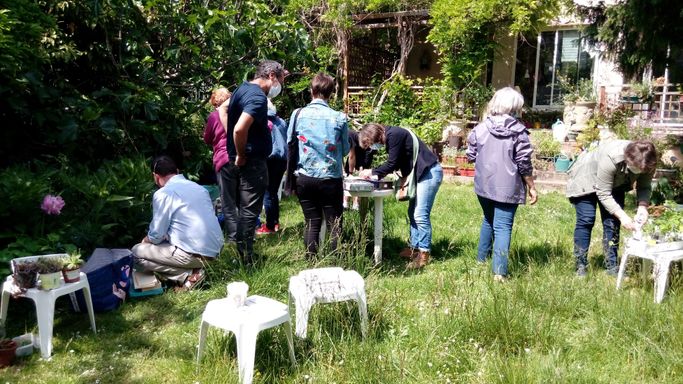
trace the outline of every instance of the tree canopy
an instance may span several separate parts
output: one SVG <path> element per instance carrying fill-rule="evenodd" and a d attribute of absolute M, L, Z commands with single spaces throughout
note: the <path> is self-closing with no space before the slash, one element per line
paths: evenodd
<path fill-rule="evenodd" d="M 607 55 L 617 63 L 621 71 L 628 77 L 634 78 L 641 75 L 648 65 L 652 64 L 660 70 L 667 64 L 671 65 L 675 64 L 675 59 L 683 55 L 683 2 L 679 0 L 629 0 L 619 2 L 615 5 L 607 6 L 602 2 L 590 7 L 582 6 L 577 7 L 578 11 L 589 18 L 591 22 L 586 28 L 586 33 L 593 38 L 604 45 Z M 672 52 L 667 55 L 668 48 Z"/>

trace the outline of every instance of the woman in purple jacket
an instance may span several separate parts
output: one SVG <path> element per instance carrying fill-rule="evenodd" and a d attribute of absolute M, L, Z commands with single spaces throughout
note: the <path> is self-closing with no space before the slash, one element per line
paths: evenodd
<path fill-rule="evenodd" d="M 494 280 L 501 281 L 505 279 L 508 273 L 508 258 L 511 234 L 516 210 L 519 204 L 525 204 L 527 191 L 532 205 L 537 201 L 537 193 L 533 182 L 531 156 L 533 151 L 529 139 L 528 132 L 523 124 L 516 119 L 524 104 L 524 100 L 521 94 L 509 86 L 496 92 L 489 103 L 484 121 L 476 126 L 469 135 L 467 152 L 468 160 L 475 163 L 474 188 L 483 211 L 484 216 L 480 232 L 477 261 L 483 263 L 492 250 Z"/>
<path fill-rule="evenodd" d="M 229 159 L 226 147 L 226 127 L 221 123 L 219 115 L 219 108 L 226 108 L 232 94 L 225 88 L 218 88 L 213 91 L 210 100 L 211 103 L 216 109 L 209 114 L 203 135 L 204 142 L 213 147 L 213 163 L 221 193 L 221 205 L 224 217 L 224 230 L 226 233 L 228 241 L 234 242 L 236 238 L 237 224 L 237 214 L 235 205 L 236 197 L 236 191 L 229 191 L 225 186 L 229 171 L 226 166 L 229 162 Z"/>

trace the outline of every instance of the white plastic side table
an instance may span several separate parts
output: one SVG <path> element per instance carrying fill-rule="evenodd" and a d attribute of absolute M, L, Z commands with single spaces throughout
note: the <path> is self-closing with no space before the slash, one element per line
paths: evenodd
<path fill-rule="evenodd" d="M 254 295 L 248 297 L 244 306 L 238 307 L 231 305 L 232 300 L 226 298 L 209 301 L 202 315 L 197 356 L 197 363 L 200 362 L 209 325 L 232 332 L 236 337 L 239 377 L 242 383 L 247 384 L 252 383 L 256 343 L 258 332 L 284 323 L 289 349 L 289 353 L 292 366 L 296 367 L 289 311 L 288 306 L 281 302 L 262 296 Z"/>
<path fill-rule="evenodd" d="M 41 290 L 37 288 L 31 288 L 15 296 L 28 298 L 34 301 L 37 313 L 38 324 L 41 355 L 42 359 L 49 359 L 52 351 L 52 343 L 54 316 L 55 301 L 59 297 L 82 289 L 86 304 L 92 330 L 96 333 L 96 327 L 94 314 L 88 279 L 86 273 L 80 272 L 80 281 L 66 284 L 62 278 L 60 287 L 50 290 Z M 6 280 L 3 284 L 0 308 L 0 326 L 4 326 L 6 320 L 10 294 L 18 290 L 12 277 L 8 276 Z"/>
<path fill-rule="evenodd" d="M 313 269 L 301 271 L 298 275 L 290 277 L 289 288 L 289 298 L 290 304 L 294 302 L 296 310 L 296 335 L 300 338 L 305 338 L 307 331 L 308 315 L 312 306 L 317 303 L 330 303 L 354 300 L 358 303 L 362 337 L 366 338 L 368 323 L 367 304 L 363 278 L 355 271 L 350 270 L 346 271 L 338 267 Z"/>
<path fill-rule="evenodd" d="M 385 190 L 362 191 L 354 191 L 344 190 L 344 194 L 348 196 L 374 199 L 374 248 L 373 253 L 375 265 L 381 263 L 382 259 L 383 220 L 383 199 L 390 196 L 394 195 L 394 191 L 390 189 L 383 189 Z"/>
<path fill-rule="evenodd" d="M 621 261 L 617 278 L 616 286 L 619 290 L 624 276 L 627 261 L 629 256 L 639 257 L 653 262 L 654 285 L 654 299 L 655 303 L 661 303 L 664 297 L 668 279 L 670 263 L 679 260 L 683 260 L 683 249 L 662 250 L 662 248 L 650 247 L 644 240 L 627 239 L 626 246 Z"/>

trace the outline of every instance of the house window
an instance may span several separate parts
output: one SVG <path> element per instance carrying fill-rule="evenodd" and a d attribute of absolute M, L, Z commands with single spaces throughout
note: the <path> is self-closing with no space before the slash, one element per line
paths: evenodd
<path fill-rule="evenodd" d="M 522 36 L 518 41 L 517 54 L 515 72 L 515 84 L 519 86 L 528 104 L 534 107 L 551 106 L 558 106 L 562 104 L 563 88 L 560 83 L 565 80 L 567 84 L 574 85 L 581 79 L 590 79 L 594 60 L 589 54 L 589 50 L 578 30 L 557 30 L 543 32 L 536 37 Z"/>

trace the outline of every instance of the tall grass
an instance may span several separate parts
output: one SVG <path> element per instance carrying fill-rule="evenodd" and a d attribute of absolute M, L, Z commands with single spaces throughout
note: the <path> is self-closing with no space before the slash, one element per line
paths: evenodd
<path fill-rule="evenodd" d="M 290 369 L 285 335 L 281 327 L 260 332 L 256 352 L 255 383 L 456 383 L 639 382 L 677 383 L 683 373 L 683 303 L 680 273 L 675 271 L 664 303 L 653 304 L 652 280 L 634 275 L 622 291 L 615 291 L 615 279 L 604 274 L 598 227 L 591 248 L 591 272 L 586 279 L 575 278 L 571 250 L 574 213 L 566 199 L 558 194 L 542 195 L 537 206 L 520 207 L 516 219 L 510 258 L 511 278 L 504 284 L 493 283 L 490 265 L 474 263 L 481 213 L 471 187 L 445 184 L 439 192 L 433 214 L 434 235 L 433 260 L 423 271 L 408 271 L 396 254 L 405 244 L 407 204 L 389 201 L 385 205 L 384 262 L 374 267 L 371 260 L 372 222 L 362 223 L 356 212 L 344 213 L 343 244 L 337 252 L 324 254 L 312 261 L 304 258 L 302 214 L 295 199 L 283 201 L 282 234 L 258 239 L 255 251 L 260 255 L 254 267 L 241 267 L 233 248 L 228 247 L 209 271 L 209 285 L 201 290 L 130 301 L 117 311 L 97 315 L 98 335 L 89 332 L 87 316 L 68 312 L 65 299 L 59 302 L 55 323 L 53 360 L 41 361 L 37 353 L 0 372 L 1 382 L 62 383 L 214 383 L 237 383 L 237 367 L 234 337 L 211 329 L 203 362 L 195 366 L 199 319 L 207 301 L 224 296 L 227 281 L 245 280 L 253 293 L 287 302 L 288 277 L 306 268 L 336 265 L 357 270 L 365 277 L 370 319 L 368 338 L 362 340 L 357 307 L 351 302 L 313 306 L 309 319 L 308 338 L 295 340 L 297 370 Z M 31 303 L 13 301 L 10 305 L 8 336 L 35 330 L 35 315 Z"/>

